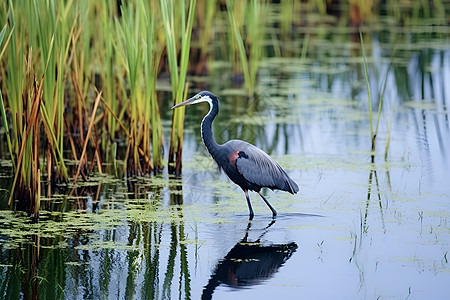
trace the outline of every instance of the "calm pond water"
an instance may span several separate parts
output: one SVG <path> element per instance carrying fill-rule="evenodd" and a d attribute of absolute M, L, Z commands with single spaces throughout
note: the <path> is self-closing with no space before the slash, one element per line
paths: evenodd
<path fill-rule="evenodd" d="M 10 299 L 39 297 L 43 299 L 168 299 L 172 298 L 197 299 L 301 299 L 447 299 L 450 292 L 450 186 L 449 181 L 450 155 L 450 65 L 449 28 L 438 19 L 421 20 L 422 23 L 403 27 L 390 26 L 392 19 L 381 19 L 369 29 L 365 40 L 368 56 L 375 125 L 379 97 L 385 77 L 387 81 L 375 152 L 371 152 L 368 104 L 357 30 L 324 25 L 298 32 L 298 36 L 308 36 L 309 44 L 306 57 L 271 57 L 261 60 L 256 99 L 248 100 L 241 89 L 233 89 L 228 67 L 219 61 L 212 64 L 211 81 L 206 84 L 202 78 L 192 78 L 192 93 L 207 87 L 221 99 L 221 111 L 214 125 L 216 140 L 220 143 L 232 138 L 245 139 L 271 154 L 299 185 L 301 191 L 295 195 L 282 192 L 263 191 L 280 215 L 274 221 L 268 209 L 255 193 L 250 194 L 256 214 L 253 221 L 248 222 L 248 211 L 243 193 L 217 169 L 200 140 L 200 121 L 209 110 L 206 104 L 186 108 L 183 176 L 172 179 L 166 174 L 127 181 L 108 175 L 98 175 L 82 186 L 45 200 L 39 222 L 33 223 L 19 213 L 13 213 L 4 207 L 6 192 L 2 197 L 0 215 L 0 297 Z M 6 188 L 10 179 L 6 162 L 2 162 L 2 187 Z M 294 41 L 281 44 L 283 52 L 296 47 Z M 171 113 L 167 102 L 166 107 L 168 120 Z M 389 143 L 386 159 L 385 150 L 388 139 Z"/>

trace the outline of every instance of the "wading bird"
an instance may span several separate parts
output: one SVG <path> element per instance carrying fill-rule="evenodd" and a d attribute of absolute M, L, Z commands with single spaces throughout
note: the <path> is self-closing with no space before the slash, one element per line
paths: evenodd
<path fill-rule="evenodd" d="M 212 123 L 219 111 L 219 100 L 215 95 L 208 91 L 202 91 L 191 98 L 171 108 L 174 109 L 183 106 L 205 102 L 209 103 L 210 109 L 208 113 L 203 119 L 201 125 L 201 135 L 204 143 L 209 152 L 219 166 L 233 182 L 241 187 L 245 194 L 249 210 L 249 218 L 252 219 L 254 214 L 248 193 L 249 190 L 257 192 L 273 213 L 273 218 L 278 214 L 261 192 L 262 187 L 267 187 L 273 190 L 276 189 L 286 191 L 292 194 L 297 193 L 299 189 L 297 185 L 286 173 L 270 156 L 260 149 L 253 145 L 241 140 L 231 140 L 221 145 L 216 142 L 213 136 L 212 129 Z"/>

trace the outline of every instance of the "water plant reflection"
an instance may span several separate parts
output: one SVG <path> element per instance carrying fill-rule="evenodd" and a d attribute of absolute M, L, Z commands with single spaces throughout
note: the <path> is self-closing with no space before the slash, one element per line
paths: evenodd
<path fill-rule="evenodd" d="M 215 288 L 222 284 L 238 288 L 257 284 L 262 281 L 271 278 L 278 270 L 292 255 L 298 247 L 296 243 L 292 242 L 287 244 L 263 244 L 261 240 L 268 230 L 275 222 L 274 219 L 264 230 L 262 234 L 253 242 L 248 240 L 249 233 L 251 226 L 251 221 L 249 221 L 244 238 L 233 247 L 223 259 L 219 262 L 208 283 L 203 289 L 202 299 L 212 299 Z"/>

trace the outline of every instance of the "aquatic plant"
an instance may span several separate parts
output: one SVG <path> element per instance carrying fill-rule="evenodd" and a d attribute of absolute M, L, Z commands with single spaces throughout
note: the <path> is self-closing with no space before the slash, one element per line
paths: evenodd
<path fill-rule="evenodd" d="M 262 43 L 264 35 L 264 24 L 265 4 L 256 0 L 252 0 L 248 5 L 243 1 L 238 4 L 242 6 L 237 7 L 237 6 L 234 0 L 227 0 L 227 11 L 230 24 L 232 28 L 232 33 L 233 39 L 237 46 L 237 51 L 239 55 L 239 60 L 242 66 L 242 72 L 244 76 L 244 83 L 247 96 L 253 97 L 255 93 L 256 76 L 262 55 Z M 235 18 L 238 11 L 244 11 L 245 13 L 239 21 Z M 241 32 L 247 33 L 243 37 Z"/>
<path fill-rule="evenodd" d="M 119 105 L 122 99 L 119 96 L 119 92 L 116 86 L 116 81 L 118 81 L 116 74 L 116 55 L 115 38 L 114 40 L 115 32 L 114 15 L 116 14 L 114 2 L 113 0 L 102 0 L 102 6 L 103 8 L 100 12 L 100 22 L 99 26 L 104 29 L 104 34 L 98 36 L 100 46 L 97 55 L 99 55 L 98 60 L 102 61 L 104 67 L 100 69 L 100 75 L 102 79 L 104 96 L 107 104 L 115 114 L 118 114 Z M 103 128 L 102 141 L 102 146 L 105 151 L 110 154 L 112 160 L 116 157 L 110 152 L 106 151 L 110 142 L 115 140 L 118 125 L 113 115 L 113 114 L 107 114 L 105 127 Z"/>
<path fill-rule="evenodd" d="M 12 201 L 13 198 L 20 199 L 18 203 L 19 207 L 34 216 L 38 215 L 40 205 L 41 175 L 39 156 L 41 113 L 45 113 L 45 107 L 41 105 L 43 94 L 43 89 L 45 74 L 48 64 L 45 67 L 38 83 L 35 78 L 33 62 L 33 52 L 31 47 L 26 56 L 25 51 L 26 45 L 23 38 L 26 31 L 23 25 L 24 19 L 18 18 L 20 26 L 16 26 L 16 18 L 14 8 L 10 1 L 8 14 L 11 27 L 7 41 L 0 52 L 0 60 L 5 52 L 7 56 L 5 78 L 6 84 L 3 88 L 9 92 L 7 98 L 8 106 L 12 123 L 12 140 L 10 136 L 8 119 L 3 101 L 3 91 L 0 98 L 3 124 L 6 129 L 9 150 L 13 167 L 14 177 L 10 192 L 8 205 L 13 206 L 17 203 Z M 59 165 L 62 176 L 68 176 L 63 162 Z M 6 34 L 6 25 L 0 34 L 1 44 Z M 49 45 L 50 52 L 55 44 L 53 36 Z M 48 125 L 47 120 L 43 120 L 44 125 Z M 48 138 L 49 131 L 45 130 Z"/>
<path fill-rule="evenodd" d="M 236 21 L 235 10 L 235 2 L 231 0 L 227 0 L 227 10 L 229 19 L 232 29 L 232 40 L 235 42 L 231 42 L 232 47 L 230 48 L 232 49 L 231 53 L 234 53 L 233 48 L 236 48 L 232 45 L 237 45 L 237 51 L 239 55 L 241 66 L 242 64 L 242 71 L 244 78 L 244 82 L 246 91 L 248 96 L 253 96 L 254 92 L 254 86 L 251 82 L 251 78 L 249 68 L 249 63 L 247 57 L 246 51 L 244 45 L 243 39 L 240 33 L 238 22 Z M 236 60 L 232 59 L 233 63 Z M 242 2 L 242 4 L 246 2 Z"/>
<path fill-rule="evenodd" d="M 185 85 L 189 55 L 192 29 L 196 4 L 196 0 L 190 0 L 187 15 L 187 21 L 185 15 L 186 9 L 184 0 L 174 0 L 166 1 L 160 0 L 161 15 L 163 20 L 166 43 L 166 48 L 169 64 L 173 103 L 175 105 L 182 102 L 187 97 L 187 85 Z M 173 114 L 169 149 L 168 168 L 170 173 L 180 174 L 182 165 L 183 127 L 184 129 L 184 108 L 175 110 Z M 178 50 L 180 54 L 180 61 L 177 60 L 177 54 Z M 177 49 L 177 43 L 181 45 Z M 177 37 L 178 33 L 182 37 Z"/>
<path fill-rule="evenodd" d="M 116 18 L 116 29 L 120 37 L 118 51 L 124 59 L 126 67 L 128 84 L 130 91 L 131 116 L 130 121 L 130 135 L 125 166 L 128 174 L 139 175 L 155 170 L 150 158 L 152 153 L 149 147 L 150 143 L 149 139 L 152 137 L 153 156 L 158 169 L 162 169 L 162 158 L 161 154 L 162 144 L 162 132 L 158 104 L 156 100 L 156 73 L 159 62 L 161 51 L 156 42 L 156 38 L 155 11 L 149 8 L 142 0 L 138 0 L 135 4 L 129 2 L 121 7 L 122 17 L 120 21 Z"/>
<path fill-rule="evenodd" d="M 160 62 L 164 47 L 164 45 L 158 38 L 158 33 L 161 29 L 157 25 L 157 20 L 155 11 L 156 1 L 142 1 L 144 10 L 142 10 L 144 21 L 147 25 L 143 31 L 143 35 L 146 42 L 144 45 L 144 71 L 145 77 L 144 82 L 145 90 L 144 95 L 146 100 L 144 109 L 145 111 L 145 119 L 150 121 L 151 129 L 150 136 L 144 136 L 144 146 L 151 144 L 152 146 L 152 157 L 154 170 L 158 172 L 163 169 L 163 151 L 162 151 L 164 143 L 163 138 L 163 133 L 159 105 L 157 100 L 156 89 L 156 83 Z M 151 141 L 146 140 L 151 138 Z"/>
<path fill-rule="evenodd" d="M 68 15 L 72 2 L 70 1 L 66 3 L 60 2 L 56 8 L 54 0 L 43 2 L 34 0 L 32 4 L 32 8 L 25 8 L 24 14 L 28 17 L 32 26 L 38 30 L 34 31 L 28 28 L 29 33 L 36 33 L 35 38 L 31 38 L 31 46 L 41 51 L 40 55 L 38 75 L 47 72 L 43 77 L 42 98 L 44 101 L 45 110 L 48 114 L 47 127 L 46 127 L 50 134 L 56 138 L 56 142 L 51 145 L 58 150 L 62 154 L 64 145 L 63 141 L 64 135 L 64 113 L 65 73 L 71 39 L 73 32 L 73 21 Z M 67 170 L 61 157 L 54 156 L 51 164 L 57 168 L 57 172 L 51 172 L 55 176 L 57 180 L 68 180 Z"/>
<path fill-rule="evenodd" d="M 380 95 L 378 103 L 378 108 L 376 125 L 374 130 L 373 123 L 372 108 L 372 104 L 368 71 L 367 62 L 367 58 L 364 46 L 364 42 L 362 33 L 360 30 L 360 38 L 361 48 L 363 59 L 363 64 L 368 101 L 368 110 L 370 127 L 371 145 L 372 157 L 371 155 L 372 163 L 374 162 L 374 155 L 376 144 L 376 139 L 378 132 L 381 115 L 382 108 L 383 104 L 383 98 L 386 86 L 388 71 L 389 73 L 389 68 L 387 71 L 385 77 L 383 86 Z M 390 132 L 388 138 L 385 149 L 385 156 L 387 156 L 388 146 L 389 148 L 389 144 Z"/>
<path fill-rule="evenodd" d="M 13 150 L 10 135 L 8 123 L 5 110 L 2 92 L 1 87 L 0 89 L 0 110 L 1 112 L 3 125 L 5 129 L 6 136 L 8 148 L 9 153 L 12 158 L 13 156 Z M 5 25 L 0 33 L 0 62 L 6 48 L 6 44 L 7 44 L 13 32 L 13 30 L 11 30 L 11 31 L 6 43 L 5 43 L 4 47 L 1 47 L 2 44 L 6 33 L 7 25 Z M 12 162 L 13 169 L 15 169 L 15 164 L 13 159 Z"/>
<path fill-rule="evenodd" d="M 209 45 L 213 34 L 213 21 L 216 14 L 216 7 L 218 3 L 214 1 L 203 0 L 199 0 L 197 4 L 196 17 L 198 35 L 200 40 L 198 59 L 195 69 L 195 74 L 204 74 L 207 70 L 207 55 L 211 53 Z"/>

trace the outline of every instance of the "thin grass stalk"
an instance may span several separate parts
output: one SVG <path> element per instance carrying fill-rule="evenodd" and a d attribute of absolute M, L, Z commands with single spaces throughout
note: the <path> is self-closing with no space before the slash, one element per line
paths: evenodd
<path fill-rule="evenodd" d="M 185 88 L 185 84 L 188 62 L 192 28 L 196 4 L 196 0 L 189 0 L 189 6 L 187 24 L 185 24 L 185 12 L 183 0 L 176 2 L 183 9 L 180 9 L 181 14 L 178 21 L 180 23 L 182 36 L 181 37 L 181 56 L 178 70 L 175 23 L 174 16 L 174 0 L 166 1 L 160 0 L 161 14 L 163 19 L 167 53 L 168 56 L 171 79 L 173 102 L 174 106 L 183 100 L 183 95 Z M 169 150 L 169 173 L 181 174 L 182 158 L 182 150 L 184 118 L 184 108 L 174 111 L 172 122 L 172 126 Z"/>
<path fill-rule="evenodd" d="M 306 58 L 308 48 L 310 39 L 310 33 L 306 34 L 304 38 L 302 47 L 301 52 L 301 61 L 304 62 Z"/>
<path fill-rule="evenodd" d="M 141 69 L 143 68 L 147 75 L 151 75 L 148 73 L 157 68 L 152 65 L 159 63 L 159 57 L 155 52 L 157 48 L 153 47 L 156 42 L 156 30 L 154 24 L 147 28 L 148 14 L 149 9 L 142 0 L 139 0 L 135 6 L 131 4 L 122 7 L 122 18 L 120 24 L 116 19 L 116 25 L 117 31 L 124 41 L 120 50 L 124 51 L 125 63 L 130 91 L 131 113 L 130 138 L 131 147 L 126 160 L 133 164 L 132 168 L 128 168 L 129 172 L 134 174 L 143 173 L 154 170 L 154 167 L 149 158 L 150 154 L 149 142 L 151 122 L 155 122 L 154 126 L 161 126 L 159 117 L 150 119 L 151 99 L 151 94 L 155 93 L 156 87 L 156 78 L 152 75 L 144 81 Z M 157 149 L 161 149 L 162 141 L 162 137 L 157 145 Z M 140 158 L 144 159 L 145 165 L 141 166 L 140 162 Z M 144 56 L 144 49 L 148 51 Z M 147 40 L 147 44 L 141 42 Z M 149 49 L 145 47 L 151 44 Z"/>
<path fill-rule="evenodd" d="M 3 97 L 1 89 L 0 90 L 0 108 L 2 116 L 2 120 L 5 130 L 6 137 L 7 141 L 8 150 L 10 154 L 11 160 L 13 166 L 13 170 L 15 170 L 16 169 L 15 162 L 13 158 L 14 157 L 12 145 L 10 136 L 9 127 L 7 120 Z M 13 33 L 14 28 L 12 28 L 12 29 L 7 40 L 1 49 L 0 54 L 0 61 L 8 45 L 10 39 Z M 1 46 L 6 33 L 7 25 L 5 25 L 0 33 L 0 46 Z"/>
<path fill-rule="evenodd" d="M 153 163 L 155 171 L 160 171 L 163 167 L 163 159 L 161 150 L 163 146 L 163 134 L 160 113 L 156 95 L 156 83 L 158 68 L 162 54 L 162 47 L 158 45 L 157 36 L 156 20 L 155 10 L 147 6 L 142 5 L 144 9 L 140 10 L 144 13 L 144 24 L 150 24 L 144 27 L 146 35 L 146 46 L 144 60 L 145 84 L 144 82 L 145 90 L 145 119 L 148 120 L 151 125 L 151 138 L 147 135 L 143 136 L 151 139 Z M 143 145 L 148 145 L 151 143 L 146 141 Z M 153 6 L 156 3 L 152 2 Z M 148 11 L 150 15 L 147 14 Z"/>
<path fill-rule="evenodd" d="M 384 157 L 385 155 L 385 160 L 387 160 L 388 152 L 390 144 L 391 131 L 393 115 L 394 115 L 394 110 L 392 110 L 388 126 L 386 142 L 385 149 Z"/>
<path fill-rule="evenodd" d="M 389 66 L 385 76 L 383 85 L 379 100 L 378 112 L 377 117 L 377 121 L 375 129 L 374 135 L 377 136 L 379 125 L 379 124 L 381 117 L 381 113 L 383 105 L 383 99 L 385 91 L 387 80 L 387 79 L 389 72 L 391 66 Z"/>
<path fill-rule="evenodd" d="M 44 77 L 43 90 L 43 95 L 45 110 L 48 114 L 49 119 L 48 128 L 56 138 L 57 142 L 53 147 L 57 147 L 59 152 L 63 152 L 64 120 L 64 99 L 66 63 L 75 23 L 68 20 L 68 13 L 73 1 L 69 1 L 66 3 L 62 0 L 58 1 L 59 5 L 55 5 L 55 1 L 51 0 L 44 2 L 40 2 L 33 0 L 33 7 L 34 13 L 30 15 L 34 18 L 32 23 L 37 29 L 37 38 L 35 46 L 40 49 L 41 53 L 41 71 L 43 75 L 45 69 L 47 73 Z M 67 170 L 58 169 L 65 164 L 61 161 L 55 161 L 59 175 L 67 174 Z M 68 29 L 68 24 L 73 24 L 69 34 L 67 33 Z M 69 177 L 65 176 L 61 179 L 67 181 Z"/>
<path fill-rule="evenodd" d="M 41 181 L 40 179 L 39 152 L 40 130 L 39 130 L 41 119 L 37 116 L 32 125 L 33 129 L 32 150 L 32 155 L 31 168 L 30 172 L 32 175 L 30 184 L 31 188 L 31 201 L 29 209 L 29 213 L 33 215 L 36 219 L 39 215 L 40 203 Z"/>
<path fill-rule="evenodd" d="M 70 96 L 74 114 L 68 115 L 73 117 L 73 121 L 66 122 L 72 126 L 66 126 L 69 132 L 73 130 L 78 131 L 78 140 L 76 141 L 78 145 L 83 145 L 85 141 L 84 132 L 88 125 L 87 123 L 88 115 L 86 106 L 89 106 L 88 100 L 92 98 L 88 96 L 89 89 L 93 75 L 94 60 L 97 41 L 108 34 L 100 35 L 92 41 L 91 38 L 93 34 L 91 28 L 99 27 L 89 17 L 96 18 L 89 15 L 90 7 L 89 2 L 80 4 L 77 1 L 70 10 L 74 13 L 68 12 L 68 17 L 64 18 L 67 24 L 63 26 L 69 29 L 68 25 L 71 25 L 71 27 L 67 44 L 70 48 L 71 55 L 64 60 L 66 65 L 71 65 L 71 80 L 73 88 L 72 92 Z M 72 150 L 74 159 L 78 162 L 79 149 Z M 83 170 L 88 170 L 88 160 L 83 160 L 85 169 Z M 73 144 L 73 137 L 69 133 L 69 143 Z M 68 22 L 73 19 L 73 24 Z M 110 33 L 106 29 L 105 32 Z M 66 118 L 64 114 L 65 124 Z"/>
<path fill-rule="evenodd" d="M 56 137 L 51 126 L 50 127 L 51 122 L 48 114 L 46 110 L 45 106 L 42 106 L 40 110 L 43 118 L 46 131 L 47 137 L 50 143 L 50 145 L 53 155 L 54 158 L 57 163 L 58 170 L 60 170 L 60 175 L 62 175 L 64 180 L 67 182 L 68 180 L 68 174 L 67 169 L 65 165 L 63 156 L 62 151 L 60 151 L 59 147 L 56 146 L 58 142 Z"/>
<path fill-rule="evenodd" d="M 264 15 L 266 9 L 264 3 L 259 0 L 251 0 L 250 4 L 247 8 L 247 15 L 245 19 L 246 20 L 247 36 L 246 38 L 248 46 L 247 48 L 249 53 L 249 68 L 250 84 L 254 90 L 256 83 L 256 77 L 260 60 L 262 55 L 262 40 L 264 32 L 264 24 L 261 22 L 267 18 Z M 248 95 L 253 97 L 253 94 Z"/>
<path fill-rule="evenodd" d="M 281 5 L 280 20 L 280 27 L 281 35 L 283 39 L 288 39 L 288 36 L 291 30 L 294 12 L 294 1 L 292 0 L 281 0 L 280 5 Z"/>
<path fill-rule="evenodd" d="M 200 47 L 200 55 L 199 62 L 196 68 L 196 74 L 200 74 L 204 72 L 205 68 L 206 60 L 208 52 L 208 45 L 211 39 L 211 35 L 213 27 L 213 21 L 216 10 L 217 3 L 214 1 L 203 0 L 201 4 L 197 4 L 197 21 L 199 25 Z"/>
<path fill-rule="evenodd" d="M 249 64 L 246 53 L 242 38 L 237 24 L 234 13 L 234 7 L 235 3 L 234 0 L 227 0 L 227 10 L 230 23 L 232 27 L 232 32 L 238 47 L 238 51 L 240 59 L 242 65 L 242 69 L 244 77 L 244 82 L 246 89 L 247 95 L 251 97 L 254 95 L 254 88 L 251 83 L 251 79 L 249 69 Z"/>
<path fill-rule="evenodd" d="M 7 44 L 8 45 L 14 31 L 14 25 L 11 29 L 7 39 L 3 47 L 1 47 L 0 54 L 0 61 L 3 56 L 7 48 Z M 1 32 L 0 33 L 0 46 L 2 45 L 4 37 L 5 37 L 6 33 L 7 25 L 4 25 Z"/>
<path fill-rule="evenodd" d="M 118 106 L 118 101 L 116 91 L 116 80 L 114 64 L 115 60 L 114 36 L 115 34 L 114 27 L 114 23 L 112 18 L 114 5 L 112 0 L 103 0 L 101 4 L 104 9 L 101 10 L 101 23 L 102 28 L 105 28 L 106 33 L 102 37 L 101 44 L 104 50 L 99 52 L 103 54 L 97 60 L 104 62 L 104 68 L 101 69 L 101 73 L 103 85 L 104 95 L 108 105 L 112 110 L 113 112 L 117 112 Z M 111 140 L 114 140 L 117 128 L 115 120 L 110 113 L 107 116 L 107 124 L 108 130 Z M 106 139 L 103 139 L 103 146 L 106 147 Z M 103 133 L 107 133 L 105 129 Z"/>
<path fill-rule="evenodd" d="M 370 88 L 366 55 L 364 45 L 363 36 L 361 30 L 360 33 L 360 39 L 363 58 L 363 64 L 365 79 L 368 98 L 368 104 L 369 118 L 370 128 L 371 150 L 371 162 L 374 163 L 375 159 L 376 136 L 373 127 L 372 110 L 372 106 Z M 380 115 L 381 110 L 379 110 L 378 118 Z M 377 127 L 378 129 L 378 124 Z"/>
<path fill-rule="evenodd" d="M 69 23 L 68 16 L 68 12 L 73 1 L 71 0 L 67 2 L 66 6 L 64 6 L 65 1 L 61 0 L 59 2 L 59 13 L 57 19 L 56 31 L 57 35 L 57 47 L 58 45 L 56 61 L 58 70 L 57 75 L 57 80 L 55 88 L 56 105 L 55 114 L 55 125 L 57 134 L 59 151 L 63 152 L 64 123 L 64 106 L 65 75 L 66 63 L 74 29 L 76 22 L 75 18 L 73 22 L 69 34 L 67 32 Z"/>
<path fill-rule="evenodd" d="M 43 78 L 38 86 L 34 81 L 33 54 L 32 48 L 26 46 L 27 40 L 25 39 L 27 27 L 24 25 L 23 12 L 26 8 L 20 7 L 19 21 L 21 25 L 17 33 L 11 31 L 9 41 L 11 41 L 8 54 L 7 71 L 8 102 L 12 117 L 13 124 L 12 128 L 14 136 L 13 141 L 8 143 L 13 164 L 14 178 L 9 199 L 7 204 L 12 205 L 13 196 L 26 204 L 28 213 L 37 216 L 40 204 L 40 181 L 39 158 L 39 128 L 40 120 L 39 115 L 42 92 L 42 86 Z M 12 2 L 10 0 L 9 12 L 10 20 L 14 30 L 16 22 L 15 11 Z M 1 94 L 2 110 L 2 120 L 6 123 L 6 114 L 2 95 Z M 25 46 L 29 48 L 28 57 L 25 56 L 24 51 Z M 10 137 L 8 123 L 6 124 L 7 132 L 7 141 Z M 5 54 L 5 48 L 0 52 Z M 50 48 L 53 45 L 51 41 Z"/>
<path fill-rule="evenodd" d="M 142 51 L 139 42 L 138 34 L 140 29 L 140 14 L 135 13 L 132 2 L 121 7 L 122 13 L 122 18 L 120 23 L 116 19 L 116 29 L 123 40 L 123 45 L 126 68 L 127 72 L 127 76 L 130 92 L 131 113 L 130 132 L 132 138 L 129 141 L 131 147 L 131 151 L 125 161 L 124 170 L 126 170 L 129 162 L 133 164 L 131 173 L 136 174 L 142 170 L 139 162 L 138 145 L 138 129 L 139 119 L 137 102 L 140 101 L 140 91 L 138 83 L 139 69 L 141 65 L 142 57 Z"/>
<path fill-rule="evenodd" d="M 369 114 L 370 132 L 371 139 L 372 145 L 372 151 L 376 150 L 375 149 L 375 145 L 374 134 L 372 119 L 372 106 L 370 88 L 369 78 L 368 75 L 367 62 L 364 44 L 362 32 L 361 31 L 359 32 L 360 36 L 361 47 L 363 58 L 363 64 L 365 79 L 368 98 L 368 110 Z"/>
<path fill-rule="evenodd" d="M 28 162 L 22 162 L 25 156 L 25 160 L 32 161 L 28 158 L 33 154 L 29 152 L 31 151 L 26 149 L 26 147 L 29 147 L 31 129 L 36 126 L 32 126 L 38 121 L 40 106 L 40 99 L 42 91 L 42 79 L 41 83 L 38 88 L 35 88 L 34 100 L 30 109 L 29 116 L 27 126 L 23 130 L 22 136 L 23 138 L 21 145 L 20 151 L 17 160 L 17 169 L 15 170 L 15 174 L 8 203 L 9 206 L 11 206 L 13 197 L 15 193 L 14 192 L 16 188 L 16 184 L 19 177 L 22 178 L 25 188 L 30 188 L 32 185 L 26 185 L 30 182 L 27 178 L 27 172 L 22 172 L 21 165 Z M 30 194 L 30 200 L 32 195 L 32 191 Z"/>
<path fill-rule="evenodd" d="M 379 125 L 381 117 L 381 113 L 383 105 L 383 99 L 386 87 L 388 74 L 391 66 L 390 65 L 388 69 L 385 76 L 383 85 L 382 90 L 380 94 L 375 130 L 373 129 L 372 118 L 372 109 L 370 91 L 370 87 L 367 68 L 367 64 L 366 55 L 364 47 L 363 36 L 360 30 L 360 36 L 362 53 L 364 61 L 364 70 L 367 92 L 368 92 L 369 116 L 370 128 L 371 140 L 372 146 L 371 144 L 372 156 L 372 164 L 374 161 L 374 153 L 376 145 L 376 138 L 378 133 Z M 390 128 L 392 120 L 392 114 L 391 119 L 389 124 L 388 135 L 385 148 L 385 160 L 387 157 L 387 153 L 389 145 L 390 135 Z"/>
<path fill-rule="evenodd" d="M 20 146 L 19 144 L 20 136 L 23 131 L 23 118 L 24 112 L 22 94 L 24 87 L 24 82 L 26 77 L 25 73 L 24 58 L 24 42 L 25 30 L 24 26 L 20 26 L 16 27 L 15 9 L 11 0 L 10 5 L 9 12 L 11 27 L 10 35 L 11 37 L 9 46 L 7 66 L 8 73 L 6 79 L 6 85 L 8 88 L 8 105 L 11 112 L 12 126 L 12 148 L 13 152 L 12 159 L 16 159 L 19 153 Z"/>
<path fill-rule="evenodd" d="M 240 60 L 238 46 L 235 35 L 233 30 L 227 30 L 227 35 L 226 43 L 225 47 L 229 49 L 229 50 L 225 52 L 231 53 L 229 59 L 232 64 L 232 68 L 233 76 L 237 76 L 239 74 L 243 74 L 242 70 L 243 66 Z M 244 25 L 244 14 L 246 10 L 247 5 L 247 1 L 240 1 L 236 2 L 233 0 L 233 15 L 236 22 L 237 27 L 240 31 Z M 223 26 L 229 27 L 231 26 L 229 18 L 226 18 L 224 21 Z"/>
<path fill-rule="evenodd" d="M 94 125 L 95 117 L 97 110 L 101 97 L 102 92 L 100 91 L 96 98 L 89 125 L 88 130 L 82 152 L 79 162 L 77 170 L 73 183 L 76 184 L 78 180 L 78 177 L 80 173 L 82 165 L 83 159 L 85 159 L 87 146 L 92 129 L 93 125 Z"/>
<path fill-rule="evenodd" d="M 121 119 L 117 116 L 115 114 L 108 105 L 106 101 L 103 97 L 100 97 L 100 98 L 107 109 L 113 116 L 118 123 L 121 128 L 130 140 L 132 137 L 131 135 L 126 128 L 120 120 Z M 138 148 L 138 151 L 140 155 L 144 158 L 144 160 L 147 164 L 151 164 L 150 158 L 149 158 L 141 148 Z M 130 143 L 129 142 L 127 149 L 127 151 L 129 151 L 129 147 Z M 99 93 L 98 90 L 97 93 Z M 128 156 L 127 154 L 126 157 Z"/>
<path fill-rule="evenodd" d="M 11 158 L 13 158 L 14 157 L 13 152 L 10 136 L 9 128 L 9 124 L 8 124 L 5 110 L 4 106 L 4 102 L 1 90 L 0 91 L 0 108 L 2 116 L 2 120 L 5 130 L 6 137 L 7 141 L 8 150 L 10 154 Z M 14 171 L 16 168 L 15 164 L 14 159 L 11 159 L 13 168 Z"/>
<path fill-rule="evenodd" d="M 33 8 L 34 10 L 33 21 L 34 26 L 37 30 L 37 42 L 34 46 L 41 51 L 41 57 L 40 61 L 42 74 L 44 69 L 48 66 L 46 76 L 44 76 L 43 97 L 45 99 L 44 103 L 48 112 L 50 113 L 50 118 L 51 124 L 55 123 L 57 105 L 54 103 L 55 97 L 54 95 L 56 83 L 55 78 L 57 77 L 56 70 L 56 50 L 54 44 L 56 29 L 56 12 L 53 0 L 42 2 L 37 0 L 33 0 Z M 41 58 L 47 58 L 45 60 Z"/>
<path fill-rule="evenodd" d="M 191 0 L 189 4 L 189 8 L 187 24 L 185 29 L 185 33 L 182 37 L 181 55 L 180 66 L 180 78 L 178 84 L 177 94 L 176 99 L 181 99 L 179 103 L 187 98 L 188 83 L 186 83 L 186 78 L 188 63 L 190 48 L 191 36 L 195 10 L 196 4 L 196 0 Z M 176 160 L 175 171 L 176 175 L 181 173 L 182 163 L 182 150 L 183 142 L 184 120 L 184 109 L 182 112 L 178 113 L 175 112 L 175 120 L 176 133 L 174 149 L 176 149 L 175 158 Z M 183 19 L 181 24 L 184 24 L 184 14 L 182 14 Z"/>

